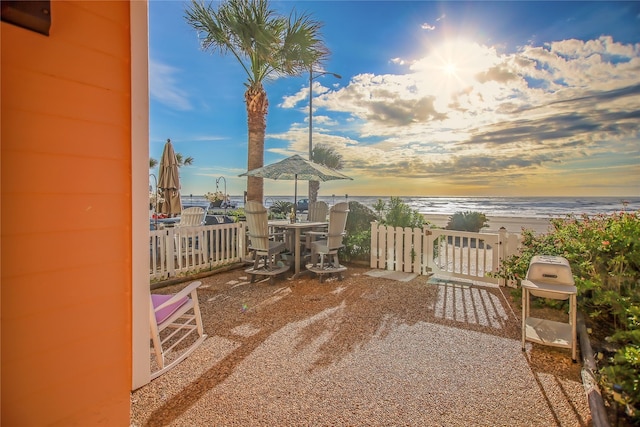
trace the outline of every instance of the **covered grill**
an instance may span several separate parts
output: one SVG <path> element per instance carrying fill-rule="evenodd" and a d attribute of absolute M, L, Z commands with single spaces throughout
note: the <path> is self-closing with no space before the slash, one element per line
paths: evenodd
<path fill-rule="evenodd" d="M 572 349 L 572 360 L 576 362 L 577 352 L 577 335 L 576 331 L 577 313 L 577 291 L 569 263 L 565 258 L 559 256 L 537 255 L 532 258 L 528 270 L 526 279 L 522 281 L 522 349 L 525 350 L 525 342 L 529 341 L 545 345 L 568 348 Z M 569 300 L 569 322 L 565 323 L 532 317 L 530 315 L 530 296 L 532 296 L 561 300 Z"/>

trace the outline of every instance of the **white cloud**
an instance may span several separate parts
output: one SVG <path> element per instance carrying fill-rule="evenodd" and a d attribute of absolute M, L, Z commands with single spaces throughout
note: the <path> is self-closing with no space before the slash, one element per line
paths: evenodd
<path fill-rule="evenodd" d="M 193 109 L 190 101 L 187 92 L 179 87 L 180 83 L 176 76 L 180 74 L 180 69 L 149 59 L 149 85 L 150 97 L 171 108 L 184 111 Z"/>
<path fill-rule="evenodd" d="M 197 136 L 190 138 L 190 140 L 198 142 L 206 142 L 221 141 L 227 139 L 227 138 L 219 136 L 213 135 L 199 135 L 201 136 Z"/>
<path fill-rule="evenodd" d="M 360 143 L 343 144 L 340 151 L 351 170 L 381 177 L 410 176 L 426 178 L 464 171 L 478 179 L 500 186 L 502 178 L 508 176 L 511 184 L 525 184 L 530 173 L 553 170 L 561 164 L 571 165 L 591 156 L 602 156 L 612 162 L 630 163 L 629 145 L 615 142 L 622 140 L 636 140 L 640 129 L 640 78 L 637 73 L 640 62 L 640 45 L 616 43 L 611 37 L 603 36 L 596 40 L 567 40 L 554 42 L 542 47 L 526 46 L 511 54 L 501 54 L 493 47 L 462 41 L 452 42 L 430 51 L 412 64 L 409 73 L 389 75 L 360 74 L 352 77 L 348 85 L 334 91 L 314 86 L 314 105 L 320 111 L 342 112 L 350 118 L 336 123 L 327 121 L 314 130 L 314 141 L 331 140 L 330 134 L 347 133 Z M 295 147 L 304 148 L 304 134 Z M 564 174 L 573 169 L 566 165 Z M 320 114 L 315 122 L 321 124 Z"/>
<path fill-rule="evenodd" d="M 304 100 L 308 100 L 309 93 L 308 88 L 303 88 L 296 93 L 290 96 L 285 96 L 282 102 L 277 106 L 284 108 L 294 108 L 300 101 Z"/>

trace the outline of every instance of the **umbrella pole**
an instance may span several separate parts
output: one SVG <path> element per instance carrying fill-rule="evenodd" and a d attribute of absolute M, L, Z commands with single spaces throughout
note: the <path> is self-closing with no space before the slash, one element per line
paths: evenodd
<path fill-rule="evenodd" d="M 297 174 L 294 175 L 295 179 L 294 194 L 294 208 L 296 212 L 297 210 Z"/>

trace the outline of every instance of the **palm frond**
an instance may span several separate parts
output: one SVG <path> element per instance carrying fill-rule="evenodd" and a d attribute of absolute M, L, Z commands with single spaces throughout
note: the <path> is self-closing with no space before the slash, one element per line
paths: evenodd
<path fill-rule="evenodd" d="M 184 157 L 181 153 L 177 152 L 175 153 L 177 164 L 178 162 L 178 167 L 193 165 L 194 161 L 194 158 L 190 156 Z"/>
<path fill-rule="evenodd" d="M 319 21 L 313 20 L 309 14 L 304 14 L 298 15 L 295 11 L 289 16 L 288 23 L 284 36 L 280 54 L 281 65 L 280 70 L 285 73 L 291 75 L 298 75 L 309 70 L 312 66 L 321 64 L 329 57 L 329 52 L 324 43 L 320 35 L 322 25 Z"/>
<path fill-rule="evenodd" d="M 339 170 L 343 168 L 344 164 L 342 155 L 339 153 L 332 147 L 327 146 L 323 144 L 318 144 L 313 147 L 312 154 L 312 160 L 316 163 L 321 164 L 335 170 Z"/>
<path fill-rule="evenodd" d="M 321 63 L 328 57 L 329 53 L 321 37 L 322 24 L 314 19 L 308 14 L 298 14 L 294 11 L 287 17 L 280 16 L 270 7 L 268 0 L 228 0 L 220 3 L 216 11 L 211 4 L 207 6 L 197 0 L 192 0 L 185 13 L 186 20 L 197 32 L 201 47 L 205 51 L 218 52 L 223 55 L 230 53 L 238 60 L 249 78 L 249 85 L 267 80 L 271 77 L 283 75 L 298 75 Z"/>

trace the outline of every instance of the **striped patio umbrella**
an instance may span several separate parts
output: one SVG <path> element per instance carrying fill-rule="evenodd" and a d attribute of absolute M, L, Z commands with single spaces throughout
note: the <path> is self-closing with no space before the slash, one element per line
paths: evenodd
<path fill-rule="evenodd" d="M 238 176 L 251 176 L 279 180 L 295 180 L 294 201 L 294 207 L 297 203 L 297 180 L 316 181 L 325 181 L 343 179 L 353 179 L 337 171 L 320 164 L 309 161 L 298 155 L 294 155 L 278 162 L 249 171 Z"/>

